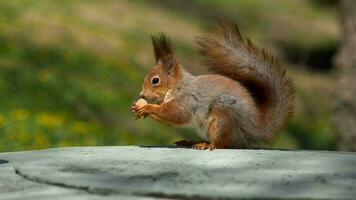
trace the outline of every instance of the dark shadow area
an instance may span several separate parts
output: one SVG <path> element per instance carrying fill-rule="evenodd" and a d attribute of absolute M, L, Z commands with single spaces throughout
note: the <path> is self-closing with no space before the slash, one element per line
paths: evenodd
<path fill-rule="evenodd" d="M 299 65 L 301 64 L 305 66 L 309 69 L 320 71 L 330 71 L 333 67 L 333 60 L 334 56 L 337 52 L 339 46 L 338 42 L 333 42 L 320 46 L 316 46 L 308 48 L 296 45 L 283 43 L 279 43 L 279 47 L 281 48 L 285 58 L 291 63 Z"/>
<path fill-rule="evenodd" d="M 188 146 L 184 147 L 182 146 L 178 146 L 174 144 L 165 144 L 167 145 L 161 144 L 163 145 L 139 145 L 139 147 L 144 148 L 189 148 Z"/>
<path fill-rule="evenodd" d="M 191 149 L 191 146 L 178 146 L 174 144 L 165 144 L 167 145 L 161 144 L 163 145 L 139 145 L 139 147 L 144 148 L 176 148 Z M 274 148 L 270 147 L 253 147 L 255 148 L 243 149 L 238 149 L 240 148 L 234 149 L 228 149 L 231 150 L 269 150 L 286 151 L 295 151 L 292 149 Z M 196 151 L 200 151 L 202 150 L 198 150 Z"/>
<path fill-rule="evenodd" d="M 334 7 L 338 6 L 339 2 L 339 0 L 315 0 L 311 1 L 315 6 L 322 7 Z"/>
<path fill-rule="evenodd" d="M 0 158 L 0 165 L 3 164 L 9 163 L 9 161 L 5 160 L 1 160 Z"/>
<path fill-rule="evenodd" d="M 315 140 L 315 138 L 306 127 L 294 122 L 290 122 L 292 123 L 289 123 L 289 134 L 296 139 L 299 143 L 299 149 L 310 150 L 335 150 L 337 149 L 335 141 L 337 139 L 333 139 L 327 142 L 324 142 L 322 145 L 317 143 Z"/>
<path fill-rule="evenodd" d="M 256 148 L 244 149 L 247 150 L 269 150 L 284 151 L 296 151 L 293 149 L 289 149 L 279 148 L 265 147 L 260 148 L 262 147 L 254 147 Z"/>

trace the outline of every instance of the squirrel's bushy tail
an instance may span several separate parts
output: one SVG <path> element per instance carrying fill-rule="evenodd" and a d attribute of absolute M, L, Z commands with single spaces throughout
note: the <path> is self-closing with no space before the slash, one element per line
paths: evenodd
<path fill-rule="evenodd" d="M 294 109 L 294 89 L 290 80 L 285 77 L 285 70 L 278 61 L 264 49 L 259 49 L 248 39 L 243 37 L 240 32 L 237 24 L 227 20 L 221 20 L 215 27 L 208 29 L 205 35 L 198 38 L 197 42 L 200 46 L 201 53 L 206 57 L 211 70 L 215 73 L 229 77 L 243 84 L 249 91 L 253 97 L 260 112 L 260 118 L 259 125 L 262 131 L 261 135 L 263 140 L 267 141 L 278 132 L 288 118 L 292 116 Z"/>

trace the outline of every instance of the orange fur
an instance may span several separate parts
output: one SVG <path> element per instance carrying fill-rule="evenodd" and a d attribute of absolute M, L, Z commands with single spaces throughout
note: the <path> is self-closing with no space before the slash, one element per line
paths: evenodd
<path fill-rule="evenodd" d="M 290 79 L 285 77 L 285 70 L 276 58 L 263 49 L 258 49 L 250 40 L 243 37 L 235 23 L 228 21 L 221 21 L 217 26 L 207 31 L 205 35 L 198 38 L 201 53 L 206 57 L 211 70 L 214 74 L 208 75 L 194 76 L 185 71 L 173 54 L 172 45 L 166 36 L 161 34 L 157 37 L 152 37 L 152 41 L 156 64 L 145 77 L 140 97 L 146 99 L 148 103 L 144 107 L 140 107 L 134 104 L 132 109 L 138 119 L 143 116 L 149 116 L 161 122 L 173 125 L 179 125 L 194 123 L 202 133 L 201 135 L 206 142 L 179 141 L 176 145 L 187 144 L 196 149 L 235 148 L 246 148 L 269 140 L 273 138 L 286 121 L 292 116 L 294 108 L 294 89 Z"/>
<path fill-rule="evenodd" d="M 285 77 L 285 69 L 278 60 L 264 49 L 258 49 L 249 39 L 242 36 L 238 27 L 234 22 L 227 20 L 221 20 L 216 27 L 207 30 L 206 34 L 197 38 L 197 42 L 200 46 L 200 52 L 204 55 L 209 66 L 212 72 L 231 78 L 239 82 L 247 88 L 254 100 L 259 110 L 261 123 L 267 123 L 277 111 L 272 109 L 276 109 L 280 108 L 282 114 L 277 119 L 277 126 L 273 128 L 273 132 L 278 132 L 285 122 L 293 116 L 295 101 L 295 93 L 294 88 L 290 79 Z M 273 78 L 267 77 L 263 77 L 267 74 L 259 74 L 257 65 L 263 65 Z M 281 81 L 281 89 L 276 89 L 272 82 L 275 78 Z M 276 103 L 276 98 L 281 98 L 283 99 Z M 276 94 L 280 92 L 283 94 Z"/>

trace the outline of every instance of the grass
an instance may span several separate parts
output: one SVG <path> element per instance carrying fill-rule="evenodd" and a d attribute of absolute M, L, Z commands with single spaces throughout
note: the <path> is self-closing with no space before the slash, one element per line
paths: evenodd
<path fill-rule="evenodd" d="M 238 1 L 205 1 L 197 0 L 187 4 L 156 0 L 144 1 L 94 1 L 44 0 L 40 2 L 32 0 L 0 1 L 0 92 L 0 151 L 24 150 L 66 146 L 155 144 L 171 143 L 183 137 L 196 137 L 193 130 L 168 127 L 152 120 L 135 121 L 129 111 L 130 104 L 137 98 L 143 76 L 154 63 L 149 36 L 161 32 L 165 32 L 172 37 L 179 59 L 193 74 L 205 71 L 195 50 L 194 36 L 200 32 L 201 27 L 213 22 L 212 18 L 223 14 L 238 20 L 244 34 L 249 36 L 261 46 L 266 46 L 279 56 L 283 56 L 278 43 L 298 45 L 307 48 L 337 41 L 336 10 L 328 7 L 319 8 L 306 1 L 289 0 L 255 1 L 242 0 Z M 296 116 L 275 143 L 276 147 L 316 149 L 334 149 L 334 144 L 325 95 L 329 93 L 328 85 L 333 81 L 329 74 L 299 70 L 300 66 L 295 66 L 289 71 L 298 88 L 298 110 Z"/>

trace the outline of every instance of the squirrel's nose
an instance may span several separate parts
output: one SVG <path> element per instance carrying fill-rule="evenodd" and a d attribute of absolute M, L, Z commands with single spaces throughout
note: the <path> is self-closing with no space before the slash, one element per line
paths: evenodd
<path fill-rule="evenodd" d="M 145 96 L 143 92 L 140 92 L 139 97 L 145 99 Z"/>

